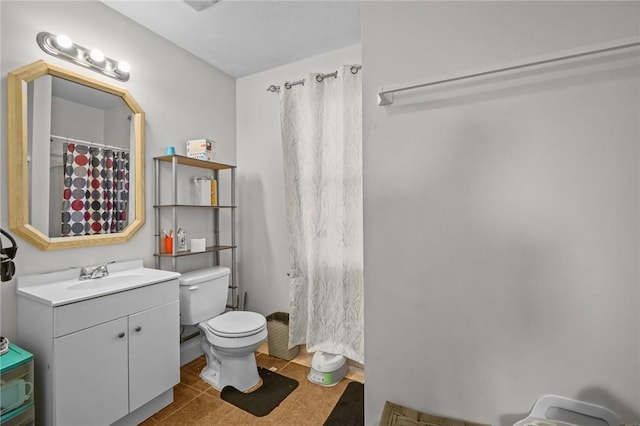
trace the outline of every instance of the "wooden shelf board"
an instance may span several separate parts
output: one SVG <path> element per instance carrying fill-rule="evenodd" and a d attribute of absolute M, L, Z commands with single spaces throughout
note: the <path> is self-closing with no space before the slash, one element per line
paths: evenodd
<path fill-rule="evenodd" d="M 164 156 L 154 157 L 155 160 L 171 163 L 173 161 L 173 157 L 177 159 L 178 164 L 209 169 L 214 170 L 219 170 L 232 169 L 236 168 L 236 166 L 220 163 L 213 162 L 191 158 L 185 156 L 177 155 L 166 155 Z"/>
<path fill-rule="evenodd" d="M 173 207 L 188 208 L 196 207 L 215 208 L 220 208 L 225 209 L 229 208 L 233 209 L 238 207 L 234 205 L 204 205 L 182 204 L 163 204 L 161 205 L 155 205 L 152 207 L 157 208 L 169 208 Z"/>

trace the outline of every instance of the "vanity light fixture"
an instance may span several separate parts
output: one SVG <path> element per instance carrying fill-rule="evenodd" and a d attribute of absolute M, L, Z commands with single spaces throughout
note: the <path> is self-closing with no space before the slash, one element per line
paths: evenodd
<path fill-rule="evenodd" d="M 111 58 L 105 56 L 103 52 L 97 49 L 88 49 L 75 43 L 67 36 L 62 34 L 56 35 L 46 32 L 40 32 L 36 38 L 38 44 L 42 50 L 51 55 L 101 73 L 115 79 L 122 81 L 128 81 L 130 76 L 130 65 L 124 61 L 117 61 Z"/>
<path fill-rule="evenodd" d="M 70 38 L 63 34 L 61 34 L 55 37 L 55 43 L 59 48 L 64 49 L 69 49 L 73 44 Z"/>
<path fill-rule="evenodd" d="M 119 73 L 127 74 L 127 76 L 130 71 L 130 65 L 128 62 L 124 61 L 119 61 L 114 72 Z"/>
<path fill-rule="evenodd" d="M 221 1 L 222 0 L 184 0 L 184 2 L 196 11 L 199 12 L 212 6 L 217 3 Z"/>
<path fill-rule="evenodd" d="M 89 54 L 89 60 L 94 64 L 98 64 L 104 62 L 105 58 L 104 54 L 100 50 L 96 49 L 92 49 Z"/>

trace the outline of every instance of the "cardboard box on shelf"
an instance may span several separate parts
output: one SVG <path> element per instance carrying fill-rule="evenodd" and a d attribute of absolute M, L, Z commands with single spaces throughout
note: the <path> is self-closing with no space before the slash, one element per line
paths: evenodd
<path fill-rule="evenodd" d="M 195 140 L 188 140 L 186 143 L 186 147 L 187 157 L 192 158 L 208 161 L 212 161 L 215 157 L 215 141 L 211 139 L 197 139 Z"/>

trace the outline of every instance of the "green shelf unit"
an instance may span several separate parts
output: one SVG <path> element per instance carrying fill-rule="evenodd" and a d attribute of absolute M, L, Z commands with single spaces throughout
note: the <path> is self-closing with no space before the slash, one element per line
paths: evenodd
<path fill-rule="evenodd" d="M 0 415 L 0 424 L 5 426 L 33 424 L 35 420 L 34 391 L 34 378 L 33 367 L 34 359 L 31 353 L 10 342 L 8 351 L 4 354 L 0 356 L 0 385 L 2 389 L 3 398 L 16 398 L 15 406 Z M 3 401 L 3 404 L 8 401 Z"/>

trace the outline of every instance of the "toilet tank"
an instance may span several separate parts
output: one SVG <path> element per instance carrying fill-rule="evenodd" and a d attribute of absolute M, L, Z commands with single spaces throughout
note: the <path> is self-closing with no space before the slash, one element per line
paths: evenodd
<path fill-rule="evenodd" d="M 216 266 L 212 267 L 183 273 L 180 279 L 180 325 L 195 325 L 221 314 L 225 311 L 227 303 L 230 269 L 222 266 Z"/>

